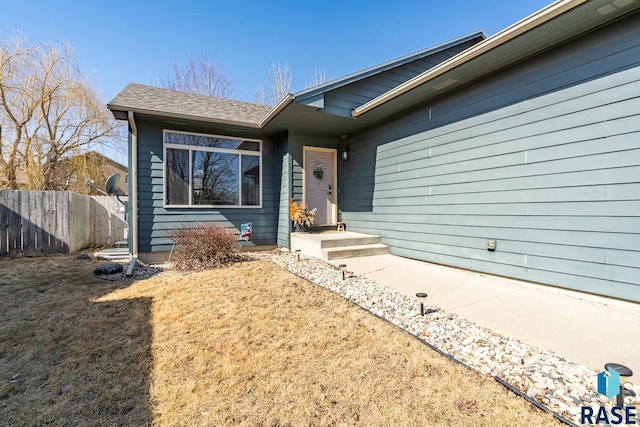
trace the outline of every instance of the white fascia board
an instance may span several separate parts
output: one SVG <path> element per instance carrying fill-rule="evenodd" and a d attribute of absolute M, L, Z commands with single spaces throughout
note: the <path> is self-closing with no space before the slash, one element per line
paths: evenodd
<path fill-rule="evenodd" d="M 489 51 L 529 31 L 586 2 L 588 0 L 559 0 L 488 38 L 455 56 L 449 59 L 372 100 L 353 110 L 351 114 L 354 119 L 401 95 Z"/>

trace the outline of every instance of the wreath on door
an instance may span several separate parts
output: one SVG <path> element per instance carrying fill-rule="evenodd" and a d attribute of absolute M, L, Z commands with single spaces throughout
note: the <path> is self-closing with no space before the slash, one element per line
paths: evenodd
<path fill-rule="evenodd" d="M 316 179 L 321 180 L 323 179 L 324 175 L 324 170 L 321 163 L 317 163 L 313 171 L 313 174 Z"/>

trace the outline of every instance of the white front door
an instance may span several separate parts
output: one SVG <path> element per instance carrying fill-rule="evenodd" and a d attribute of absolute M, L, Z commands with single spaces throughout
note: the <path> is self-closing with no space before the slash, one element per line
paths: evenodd
<path fill-rule="evenodd" d="M 304 147 L 304 151 L 305 201 L 310 209 L 317 209 L 316 214 L 316 224 L 321 225 L 332 224 L 336 224 L 336 185 L 335 181 L 336 161 L 336 150 L 311 147 Z"/>

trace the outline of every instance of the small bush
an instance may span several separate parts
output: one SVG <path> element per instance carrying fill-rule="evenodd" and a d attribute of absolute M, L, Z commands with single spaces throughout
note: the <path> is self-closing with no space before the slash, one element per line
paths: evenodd
<path fill-rule="evenodd" d="M 197 271 L 222 267 L 247 259 L 244 255 L 239 252 L 237 244 L 237 231 L 213 224 L 201 223 L 195 226 L 187 227 L 175 231 L 170 235 L 176 243 L 176 249 L 172 258 L 176 270 L 193 270 Z"/>

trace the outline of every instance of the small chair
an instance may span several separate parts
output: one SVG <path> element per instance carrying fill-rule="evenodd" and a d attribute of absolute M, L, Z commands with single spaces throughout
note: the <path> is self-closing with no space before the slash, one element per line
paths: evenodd
<path fill-rule="evenodd" d="M 342 231 L 346 231 L 346 226 L 344 222 L 340 221 L 338 222 L 337 223 L 337 230 L 338 232 Z"/>

